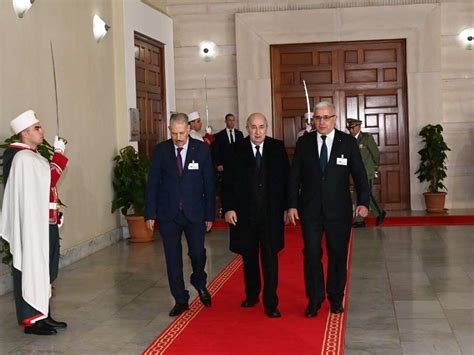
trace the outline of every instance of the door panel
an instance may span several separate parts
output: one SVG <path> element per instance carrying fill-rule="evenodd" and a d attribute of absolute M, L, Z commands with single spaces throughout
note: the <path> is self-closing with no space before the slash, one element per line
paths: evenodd
<path fill-rule="evenodd" d="M 389 41 L 375 41 L 281 45 L 271 46 L 273 110 L 273 136 L 284 141 L 290 158 L 294 153 L 296 134 L 305 127 L 304 114 L 307 109 L 304 92 L 303 79 L 307 84 L 311 108 L 320 101 L 328 101 L 334 103 L 338 119 L 336 127 L 346 132 L 346 118 L 356 118 L 362 120 L 362 131 L 371 133 L 379 147 L 381 154 L 380 176 L 374 183 L 373 191 L 387 210 L 402 210 L 410 208 L 409 197 L 408 135 L 408 119 L 405 108 L 407 100 L 405 54 L 405 40 L 391 40 Z"/>

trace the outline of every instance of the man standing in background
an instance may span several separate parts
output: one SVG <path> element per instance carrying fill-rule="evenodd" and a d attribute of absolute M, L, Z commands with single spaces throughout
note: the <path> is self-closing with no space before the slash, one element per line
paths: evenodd
<path fill-rule="evenodd" d="M 243 133 L 239 130 L 235 128 L 236 124 L 236 117 L 232 114 L 228 113 L 225 117 L 225 121 L 226 127 L 215 135 L 215 140 L 212 146 L 214 161 L 216 168 L 219 173 L 223 172 L 231 154 L 233 145 L 239 141 L 243 140 Z"/>
<path fill-rule="evenodd" d="M 376 213 L 376 225 L 379 225 L 383 223 L 386 213 L 378 204 L 372 192 L 373 183 L 375 178 L 377 177 L 380 160 L 380 153 L 377 145 L 372 135 L 361 131 L 362 120 L 354 119 L 349 118 L 347 121 L 347 127 L 351 135 L 355 137 L 359 148 L 366 171 L 369 182 L 370 194 L 370 208 Z M 360 216 L 356 216 L 354 224 L 355 228 L 365 227 L 365 222 Z"/>

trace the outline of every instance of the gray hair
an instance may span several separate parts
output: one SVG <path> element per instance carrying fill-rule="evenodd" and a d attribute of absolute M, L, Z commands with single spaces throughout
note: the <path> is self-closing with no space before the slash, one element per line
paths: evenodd
<path fill-rule="evenodd" d="M 334 104 L 331 103 L 326 101 L 322 101 L 320 102 L 314 106 L 314 110 L 326 108 L 331 108 L 333 113 L 335 113 L 335 108 Z"/>
<path fill-rule="evenodd" d="M 170 118 L 170 125 L 178 123 L 183 123 L 187 125 L 188 123 L 188 117 L 186 113 L 181 113 L 177 112 L 179 113 L 173 113 Z"/>
<path fill-rule="evenodd" d="M 246 124 L 247 129 L 249 127 L 249 123 L 252 118 L 256 116 L 260 116 L 264 118 L 265 126 L 266 127 L 268 127 L 268 123 L 267 119 L 264 114 L 257 112 L 250 114 L 247 119 Z"/>

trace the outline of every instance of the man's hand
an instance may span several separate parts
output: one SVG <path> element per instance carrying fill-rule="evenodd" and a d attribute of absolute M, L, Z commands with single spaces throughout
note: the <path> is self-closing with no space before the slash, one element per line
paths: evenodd
<path fill-rule="evenodd" d="M 209 232 L 211 230 L 213 223 L 212 221 L 205 221 L 206 228 L 206 232 Z"/>
<path fill-rule="evenodd" d="M 155 220 L 146 220 L 146 225 L 149 230 L 154 231 Z"/>
<path fill-rule="evenodd" d="M 219 172 L 223 172 L 224 170 L 224 169 L 223 165 L 218 165 L 217 168 L 218 173 Z"/>
<path fill-rule="evenodd" d="M 226 222 L 235 226 L 237 223 L 237 215 L 235 211 L 233 210 L 226 212 L 224 217 Z"/>
<path fill-rule="evenodd" d="M 356 211 L 355 212 L 356 216 L 359 216 L 364 218 L 368 216 L 368 208 L 362 205 L 360 205 L 356 207 Z"/>
<path fill-rule="evenodd" d="M 289 211 L 285 210 L 283 216 L 283 220 L 285 225 L 287 225 L 289 222 L 288 216 L 288 212 Z"/>
<path fill-rule="evenodd" d="M 296 225 L 296 220 L 299 220 L 299 217 L 298 212 L 296 208 L 289 208 L 287 212 L 287 215 L 288 221 L 294 225 Z"/>
<path fill-rule="evenodd" d="M 55 136 L 54 141 L 53 147 L 55 152 L 59 152 L 62 154 L 64 154 L 65 150 L 66 142 L 64 139 L 60 138 L 57 136 Z"/>

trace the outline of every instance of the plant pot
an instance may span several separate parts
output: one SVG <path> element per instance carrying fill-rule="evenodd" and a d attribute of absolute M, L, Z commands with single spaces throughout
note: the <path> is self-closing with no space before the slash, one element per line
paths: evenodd
<path fill-rule="evenodd" d="M 143 216 L 126 216 L 126 218 L 128 225 L 130 237 L 129 241 L 132 242 L 142 243 L 143 242 L 150 242 L 154 240 L 153 235 L 153 231 L 150 231 L 147 227 Z"/>
<path fill-rule="evenodd" d="M 430 213 L 443 213 L 445 212 L 444 208 L 445 204 L 446 192 L 434 192 L 436 193 L 425 192 L 423 194 L 425 198 L 425 203 L 427 212 Z"/>

